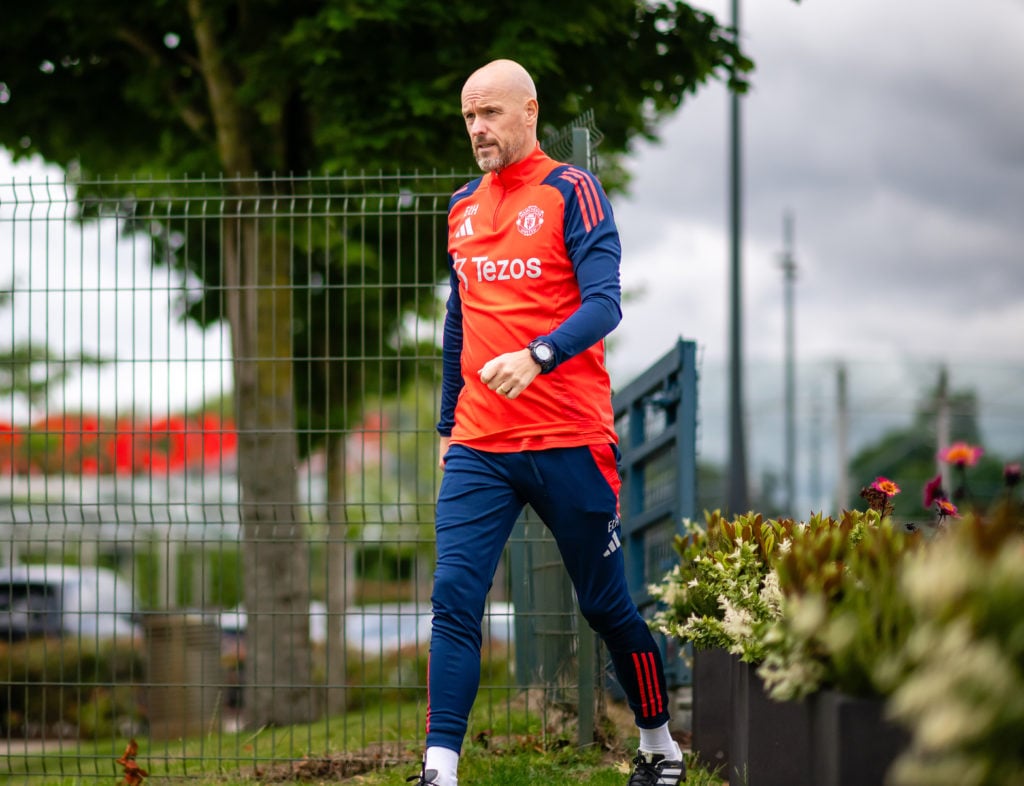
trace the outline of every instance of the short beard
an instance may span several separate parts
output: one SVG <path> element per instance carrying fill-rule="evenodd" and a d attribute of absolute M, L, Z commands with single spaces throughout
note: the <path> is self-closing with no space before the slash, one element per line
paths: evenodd
<path fill-rule="evenodd" d="M 510 141 L 507 147 L 503 146 L 499 148 L 498 156 L 487 158 L 475 157 L 478 165 L 483 172 L 492 172 L 504 169 L 522 158 L 522 154 L 525 144 L 525 137 L 520 137 Z"/>
<path fill-rule="evenodd" d="M 499 156 L 490 158 L 476 158 L 476 161 L 481 170 L 485 172 L 492 172 L 504 168 L 504 156 L 500 155 Z"/>

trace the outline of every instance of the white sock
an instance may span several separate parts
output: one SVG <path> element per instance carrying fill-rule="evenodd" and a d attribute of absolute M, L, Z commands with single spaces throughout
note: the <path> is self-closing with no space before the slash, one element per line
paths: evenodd
<path fill-rule="evenodd" d="M 426 749 L 424 761 L 424 770 L 434 769 L 439 773 L 436 779 L 437 786 L 457 786 L 457 771 L 460 754 L 450 749 L 439 746 L 431 746 Z"/>
<path fill-rule="evenodd" d="M 667 722 L 661 726 L 653 729 L 639 728 L 640 739 L 639 747 L 644 753 L 655 754 L 660 754 L 673 761 L 683 760 L 681 750 L 670 734 Z"/>

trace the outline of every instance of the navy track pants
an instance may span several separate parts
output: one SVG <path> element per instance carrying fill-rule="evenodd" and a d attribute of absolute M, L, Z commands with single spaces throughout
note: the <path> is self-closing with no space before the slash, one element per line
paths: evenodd
<path fill-rule="evenodd" d="M 552 532 L 576 592 L 582 614 L 608 647 L 617 676 L 640 728 L 656 728 L 670 719 L 661 654 L 647 625 L 639 613 L 628 591 L 620 542 L 618 450 L 614 445 L 553 449 L 515 453 L 489 453 L 454 444 L 447 453 L 436 513 L 437 562 L 432 597 L 433 617 L 428 674 L 427 744 L 461 751 L 469 714 L 479 688 L 482 639 L 481 625 L 486 599 L 504 547 L 523 506 L 528 503 Z"/>

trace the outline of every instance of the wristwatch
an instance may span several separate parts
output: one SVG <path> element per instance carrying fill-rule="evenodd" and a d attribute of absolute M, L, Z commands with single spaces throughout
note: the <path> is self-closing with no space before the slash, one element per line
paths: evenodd
<path fill-rule="evenodd" d="M 542 375 L 548 373 L 554 369 L 555 365 L 555 354 L 551 345 L 539 339 L 534 339 L 528 346 L 530 353 L 532 359 L 540 366 Z"/>

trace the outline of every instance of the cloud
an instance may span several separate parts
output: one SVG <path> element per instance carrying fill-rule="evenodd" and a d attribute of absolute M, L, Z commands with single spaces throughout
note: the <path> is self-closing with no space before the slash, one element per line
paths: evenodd
<path fill-rule="evenodd" d="M 826 497 L 837 476 L 836 374 L 840 363 L 849 370 L 851 454 L 891 428 L 907 426 L 921 397 L 936 384 L 940 367 L 948 368 L 953 389 L 977 392 L 983 438 L 993 454 L 1020 456 L 1024 442 L 1024 163 L 1024 95 L 1018 75 L 1024 73 L 1024 3 L 1005 0 L 969 5 L 923 0 L 862 0 L 840 3 L 746 0 L 740 12 L 744 42 L 757 64 L 751 93 L 741 101 L 743 181 L 742 314 L 748 474 L 755 486 L 766 471 L 781 472 L 784 419 L 783 252 L 783 214 L 790 210 L 795 218 L 798 495 L 802 506 L 835 507 Z M 640 144 L 631 159 L 631 193 L 613 201 L 623 243 L 622 284 L 639 294 L 627 302 L 608 355 L 614 380 L 628 380 L 670 349 L 679 334 L 699 344 L 699 454 L 719 463 L 727 460 L 728 314 L 730 259 L 728 199 L 729 98 L 721 84 L 705 88 L 664 125 L 660 144 Z M 727 21 L 727 2 L 700 3 Z"/>
<path fill-rule="evenodd" d="M 1024 362 L 1024 342 L 1006 339 L 1024 335 L 1024 138 L 1024 91 L 1010 89 L 1015 74 L 1024 73 L 1024 50 L 1017 39 L 1024 26 L 1024 5 L 1003 0 L 974 8 L 914 0 L 865 0 L 842 4 L 761 1 L 742 4 L 743 39 L 757 64 L 751 93 L 741 102 L 743 165 L 743 286 L 745 350 L 753 357 L 781 356 L 781 287 L 782 215 L 789 209 L 795 214 L 799 341 L 805 354 L 821 357 L 868 353 L 882 348 L 937 357 L 984 356 Z M 624 260 L 623 283 L 650 293 L 627 310 L 612 363 L 633 367 L 659 353 L 647 337 L 644 352 L 632 331 L 647 336 L 656 319 L 684 326 L 713 359 L 725 356 L 728 283 L 728 97 L 721 85 L 711 85 L 664 126 L 662 144 L 640 146 L 634 158 L 631 194 L 615 203 L 625 250 L 638 261 Z M 703 4 L 727 20 L 726 2 Z M 627 361 L 618 354 L 634 346 Z"/>

